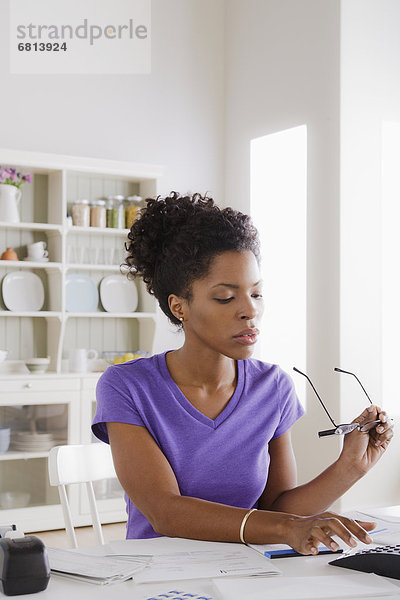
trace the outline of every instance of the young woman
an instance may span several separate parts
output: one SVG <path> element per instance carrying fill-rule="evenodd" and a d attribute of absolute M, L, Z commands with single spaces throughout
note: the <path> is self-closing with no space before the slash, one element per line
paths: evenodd
<path fill-rule="evenodd" d="M 184 330 L 185 342 L 180 349 L 108 368 L 99 381 L 97 389 L 97 409 L 92 430 L 98 438 L 111 444 L 116 471 L 126 494 L 128 516 L 127 538 L 142 538 L 160 535 L 218 541 L 261 543 L 286 543 L 303 554 L 317 553 L 319 542 L 337 550 L 334 534 L 353 547 L 357 538 L 365 543 L 371 541 L 367 533 L 374 523 L 360 523 L 327 511 L 330 505 L 367 472 L 385 451 L 393 434 L 387 415 L 376 406 L 369 407 L 355 420 L 361 424 L 379 418 L 383 423 L 366 434 L 357 430 L 345 436 L 342 451 L 338 459 L 315 479 L 301 486 L 296 486 L 296 468 L 289 430 L 303 412 L 290 377 L 277 366 L 250 358 L 258 336 L 263 304 L 258 235 L 249 217 L 229 208 L 220 210 L 212 200 L 198 195 L 182 197 L 173 192 L 168 198 L 150 199 L 129 234 L 127 263 L 135 276 L 141 276 L 169 319 Z"/>

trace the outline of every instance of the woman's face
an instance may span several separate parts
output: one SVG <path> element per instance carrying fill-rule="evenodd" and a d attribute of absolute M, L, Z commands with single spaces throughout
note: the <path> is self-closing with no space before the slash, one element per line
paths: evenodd
<path fill-rule="evenodd" d="M 210 348 L 217 352 L 234 359 L 243 359 L 251 356 L 259 333 L 258 327 L 263 313 L 263 302 L 261 284 L 261 277 L 257 261 L 252 251 L 227 251 L 213 259 L 208 274 L 203 278 L 193 282 L 191 292 L 191 299 L 183 304 L 184 327 L 187 340 L 195 341 Z"/>

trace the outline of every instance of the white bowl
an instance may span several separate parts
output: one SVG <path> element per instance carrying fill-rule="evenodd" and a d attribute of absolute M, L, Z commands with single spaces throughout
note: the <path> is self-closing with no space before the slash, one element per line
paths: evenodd
<path fill-rule="evenodd" d="M 31 358 L 25 360 L 25 364 L 28 369 L 31 373 L 43 373 L 47 370 L 50 363 L 50 359 L 48 358 Z"/>
<path fill-rule="evenodd" d="M 0 350 L 0 363 L 4 362 L 6 360 L 8 353 L 8 351 L 6 350 Z"/>
<path fill-rule="evenodd" d="M 146 351 L 136 350 L 127 350 L 125 351 L 103 351 L 102 355 L 106 362 L 111 365 L 115 364 L 114 361 L 117 358 L 121 358 L 127 354 L 132 354 L 134 358 L 138 358 L 147 357 L 150 353 Z"/>
<path fill-rule="evenodd" d="M 26 492 L 5 491 L 0 493 L 0 505 L 2 509 L 8 509 L 26 507 L 29 503 L 30 497 L 30 493 Z"/>

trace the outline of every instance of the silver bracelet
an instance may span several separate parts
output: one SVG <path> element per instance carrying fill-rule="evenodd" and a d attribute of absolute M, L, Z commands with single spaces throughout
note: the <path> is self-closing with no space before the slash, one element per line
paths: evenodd
<path fill-rule="evenodd" d="M 258 509 L 252 508 L 245 514 L 241 523 L 240 530 L 239 534 L 240 540 L 243 544 L 246 544 L 244 537 L 244 529 L 247 521 L 252 512 L 256 511 Z"/>

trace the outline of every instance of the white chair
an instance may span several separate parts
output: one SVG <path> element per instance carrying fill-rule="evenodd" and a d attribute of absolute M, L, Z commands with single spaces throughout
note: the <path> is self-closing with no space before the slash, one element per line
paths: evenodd
<path fill-rule="evenodd" d="M 103 545 L 104 541 L 101 525 L 96 503 L 92 482 L 104 479 L 115 478 L 116 474 L 109 445 L 102 443 L 95 443 L 86 445 L 65 445 L 53 447 L 49 453 L 48 466 L 50 485 L 58 487 L 65 523 L 66 531 L 73 548 L 78 548 L 69 502 L 65 485 L 75 483 L 85 483 L 89 499 L 92 524 L 98 544 Z"/>

